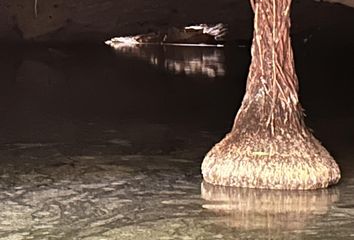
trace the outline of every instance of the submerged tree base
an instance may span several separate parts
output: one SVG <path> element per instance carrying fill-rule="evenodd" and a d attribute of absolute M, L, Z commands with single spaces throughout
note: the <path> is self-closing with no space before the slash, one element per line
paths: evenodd
<path fill-rule="evenodd" d="M 271 137 L 260 133 L 241 135 L 237 135 L 231 132 L 206 155 L 202 165 L 202 173 L 205 181 L 212 184 L 217 185 L 252 188 L 275 189 L 297 189 L 301 190 L 325 188 L 338 182 L 340 178 L 340 171 L 338 166 L 332 157 L 316 138 L 310 133 L 304 135 L 296 133 L 278 134 Z"/>
<path fill-rule="evenodd" d="M 310 189 L 325 188 L 338 182 L 340 178 L 340 169 L 329 153 L 305 126 L 303 110 L 298 97 L 298 81 L 295 71 L 290 35 L 290 12 L 291 0 L 249 0 L 255 13 L 254 26 L 254 35 L 251 53 L 252 57 L 245 95 L 241 106 L 236 117 L 232 131 L 207 154 L 202 165 L 202 171 L 205 181 L 217 185 L 254 188 L 277 189 Z"/>

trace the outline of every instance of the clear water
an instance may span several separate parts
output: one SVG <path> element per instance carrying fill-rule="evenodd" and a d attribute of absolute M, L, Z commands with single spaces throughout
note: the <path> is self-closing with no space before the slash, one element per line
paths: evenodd
<path fill-rule="evenodd" d="M 249 47 L 229 46 L 224 49 L 200 48 L 150 47 L 132 51 L 114 51 L 106 47 L 90 46 L 59 47 L 29 46 L 3 49 L 0 59 L 0 239 L 83 239 L 87 240 L 118 239 L 348 239 L 354 239 L 354 158 L 353 97 L 348 87 L 354 76 L 353 63 L 343 59 L 352 50 L 330 49 L 324 53 L 321 48 L 300 45 L 295 45 L 298 72 L 301 83 L 301 98 L 309 116 L 307 122 L 340 164 L 343 174 L 340 184 L 327 190 L 311 191 L 274 191 L 239 189 L 214 187 L 201 182 L 200 165 L 205 153 L 228 132 L 243 95 L 249 62 Z"/>

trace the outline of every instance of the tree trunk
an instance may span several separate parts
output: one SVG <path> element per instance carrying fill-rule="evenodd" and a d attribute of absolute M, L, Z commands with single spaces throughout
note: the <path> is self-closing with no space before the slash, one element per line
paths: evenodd
<path fill-rule="evenodd" d="M 236 117 L 232 131 L 208 153 L 203 162 L 202 167 L 203 176 L 206 181 L 218 185 L 224 185 L 242 187 L 280 189 L 309 189 L 326 187 L 339 181 L 340 173 L 338 166 L 330 155 L 305 126 L 303 112 L 298 97 L 298 81 L 296 76 L 290 37 L 290 14 L 291 0 L 250 0 L 255 14 L 254 21 L 254 33 L 252 49 L 252 60 L 248 77 L 246 92 L 241 106 Z"/>
<path fill-rule="evenodd" d="M 253 5 L 255 13 L 254 26 L 254 35 L 252 49 L 252 61 L 248 78 L 247 88 L 242 107 L 235 121 L 234 131 L 240 127 L 247 132 L 254 131 L 267 130 L 272 135 L 277 131 L 284 131 L 290 129 L 300 132 L 303 128 L 303 114 L 299 102 L 297 93 L 298 89 L 298 82 L 294 66 L 293 55 L 289 33 L 290 29 L 290 8 L 291 0 L 259 0 Z"/>

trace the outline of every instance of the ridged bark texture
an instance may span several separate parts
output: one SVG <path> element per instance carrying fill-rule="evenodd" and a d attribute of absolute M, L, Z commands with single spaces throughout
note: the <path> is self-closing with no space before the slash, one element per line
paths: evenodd
<path fill-rule="evenodd" d="M 308 189 L 323 188 L 338 182 L 340 178 L 340 171 L 337 164 L 328 152 L 306 127 L 304 123 L 304 114 L 298 98 L 298 80 L 296 75 L 290 36 L 290 14 L 291 0 L 251 0 L 251 4 L 255 14 L 254 21 L 254 35 L 251 53 L 252 59 L 247 82 L 246 94 L 236 117 L 232 131 L 208 153 L 203 162 L 202 167 L 203 178 L 211 184 L 243 187 L 278 189 Z"/>

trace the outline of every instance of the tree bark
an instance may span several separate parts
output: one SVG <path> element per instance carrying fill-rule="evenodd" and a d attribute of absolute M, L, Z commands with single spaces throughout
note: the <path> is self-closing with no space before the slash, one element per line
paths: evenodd
<path fill-rule="evenodd" d="M 338 165 L 327 151 L 305 126 L 303 111 L 298 99 L 298 81 L 295 69 L 290 36 L 290 14 L 291 0 L 250 0 L 254 13 L 254 32 L 253 43 L 251 51 L 252 57 L 247 83 L 246 92 L 241 106 L 236 117 L 232 131 L 206 155 L 202 165 L 202 171 L 205 181 L 213 184 L 231 186 L 257 188 L 284 189 L 306 189 L 323 188 L 338 182 L 340 178 L 340 171 Z"/>
<path fill-rule="evenodd" d="M 298 82 L 295 70 L 289 31 L 290 31 L 290 10 L 291 0 L 257 0 L 252 5 L 255 13 L 254 24 L 254 35 L 252 49 L 252 59 L 247 84 L 246 94 L 243 101 L 242 107 L 239 112 L 235 121 L 234 130 L 238 131 L 238 126 L 242 127 L 242 131 L 248 132 L 253 131 L 267 130 L 273 136 L 277 130 L 283 133 L 286 130 L 302 131 L 304 126 L 303 119 L 303 112 L 298 97 Z"/>

